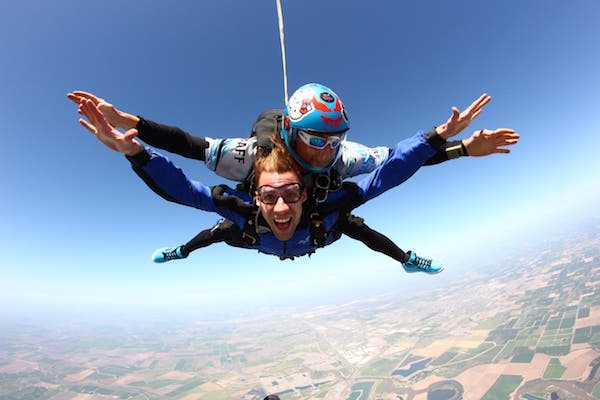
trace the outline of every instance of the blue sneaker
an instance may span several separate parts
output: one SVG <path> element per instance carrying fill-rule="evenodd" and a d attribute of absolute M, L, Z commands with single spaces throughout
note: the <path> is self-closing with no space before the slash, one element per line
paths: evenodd
<path fill-rule="evenodd" d="M 179 246 L 175 248 L 168 248 L 166 247 L 158 249 L 152 254 L 152 260 L 156 263 L 163 263 L 172 260 L 182 259 L 187 257 L 182 254 L 181 249 L 182 246 Z"/>
<path fill-rule="evenodd" d="M 410 257 L 408 261 L 402 264 L 407 273 L 420 272 L 424 272 L 430 274 L 436 274 L 442 271 L 444 267 L 441 263 L 435 260 L 431 259 L 424 258 L 417 256 L 414 252 L 410 251 L 408 253 Z"/>

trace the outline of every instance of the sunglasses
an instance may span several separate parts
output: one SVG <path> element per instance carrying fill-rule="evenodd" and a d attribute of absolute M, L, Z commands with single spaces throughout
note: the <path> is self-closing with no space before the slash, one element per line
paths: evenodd
<path fill-rule="evenodd" d="M 344 139 L 344 134 L 336 134 L 328 135 L 324 134 L 320 135 L 316 135 L 312 134 L 307 131 L 298 129 L 297 131 L 300 138 L 305 144 L 311 147 L 318 149 L 323 149 L 329 144 L 333 150 L 334 149 L 337 148 Z"/>
<path fill-rule="evenodd" d="M 292 204 L 298 202 L 302 197 L 304 186 L 298 183 L 290 183 L 277 187 L 273 187 L 268 185 L 264 185 L 258 188 L 257 191 L 260 201 L 268 205 L 275 205 L 280 197 L 288 204 Z"/>

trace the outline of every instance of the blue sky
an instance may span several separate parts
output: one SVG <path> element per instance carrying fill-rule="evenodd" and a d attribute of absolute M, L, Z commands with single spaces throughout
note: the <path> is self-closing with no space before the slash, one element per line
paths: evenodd
<path fill-rule="evenodd" d="M 440 284 L 484 263 L 491 257 L 572 220 L 598 214 L 600 164 L 597 154 L 600 77 L 600 3 L 594 0 L 573 2 L 512 0 L 494 3 L 471 1 L 376 2 L 342 1 L 283 1 L 289 91 L 313 80 L 333 88 L 344 101 L 350 117 L 349 139 L 371 145 L 391 145 L 417 131 L 445 122 L 453 105 L 463 108 L 485 91 L 493 100 L 461 138 L 480 128 L 512 127 L 523 136 L 511 154 L 458 160 L 420 170 L 409 182 L 356 210 L 369 225 L 391 236 L 403 248 L 446 261 L 448 269 L 436 277 L 407 275 L 395 262 L 347 239 L 293 262 L 219 245 L 196 252 L 186 260 L 162 265 L 153 264 L 149 258 L 155 248 L 182 243 L 217 220 L 217 216 L 165 202 L 145 187 L 122 156 L 105 148 L 77 123 L 76 107 L 64 97 L 71 90 L 88 90 L 109 100 L 121 109 L 157 121 L 177 125 L 194 134 L 213 137 L 248 136 L 252 122 L 262 109 L 283 107 L 283 80 L 275 1 L 180 1 L 173 5 L 147 1 L 47 2 L 24 0 L 0 4 L 0 121 L 3 129 L 2 188 L 0 238 L 6 247 L 1 267 L 0 300 L 14 310 L 133 310 L 141 307 L 171 311 L 186 307 L 197 310 L 343 301 L 375 293 Z M 171 157 L 191 176 L 209 184 L 222 183 L 197 161 Z"/>

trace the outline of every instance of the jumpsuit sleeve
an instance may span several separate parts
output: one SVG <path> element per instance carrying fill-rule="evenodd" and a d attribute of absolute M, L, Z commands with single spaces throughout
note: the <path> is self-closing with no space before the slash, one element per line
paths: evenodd
<path fill-rule="evenodd" d="M 359 192 L 363 203 L 370 200 L 388 190 L 399 185 L 411 177 L 445 142 L 433 129 L 425 135 L 423 131 L 418 131 L 415 135 L 398 143 L 394 148 L 388 159 L 379 167 L 364 178 L 358 182 Z"/>
<path fill-rule="evenodd" d="M 159 123 L 139 117 L 139 121 L 136 127 L 139 133 L 137 137 L 149 145 L 184 157 L 203 161 L 206 167 L 225 179 L 241 182 L 247 177 L 251 170 L 256 152 L 256 138 L 249 138 L 215 139 L 208 137 L 201 137 L 192 135 L 180 128 Z"/>
<path fill-rule="evenodd" d="M 152 190 L 160 196 L 169 201 L 210 212 L 214 212 L 237 223 L 244 224 L 245 220 L 241 215 L 224 207 L 215 206 L 210 187 L 199 182 L 189 179 L 181 169 L 177 167 L 166 157 L 151 149 L 147 148 L 136 156 L 126 157 L 130 162 L 134 171 L 146 184 Z M 249 199 L 247 194 L 227 188 L 226 195 L 236 196 L 247 202 Z"/>
<path fill-rule="evenodd" d="M 387 160 L 391 151 L 389 148 L 383 146 L 372 148 L 366 146 L 355 142 L 345 141 L 340 145 L 340 159 L 336 162 L 335 167 L 342 178 L 347 178 L 371 172 Z"/>

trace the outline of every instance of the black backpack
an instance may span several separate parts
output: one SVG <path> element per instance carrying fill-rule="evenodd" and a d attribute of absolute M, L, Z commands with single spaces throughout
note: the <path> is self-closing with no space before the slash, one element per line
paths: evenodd
<path fill-rule="evenodd" d="M 274 132 L 280 135 L 284 110 L 270 109 L 261 113 L 256 120 L 253 125 L 250 137 L 257 137 L 257 146 L 262 149 L 272 149 L 272 144 L 270 139 Z"/>

